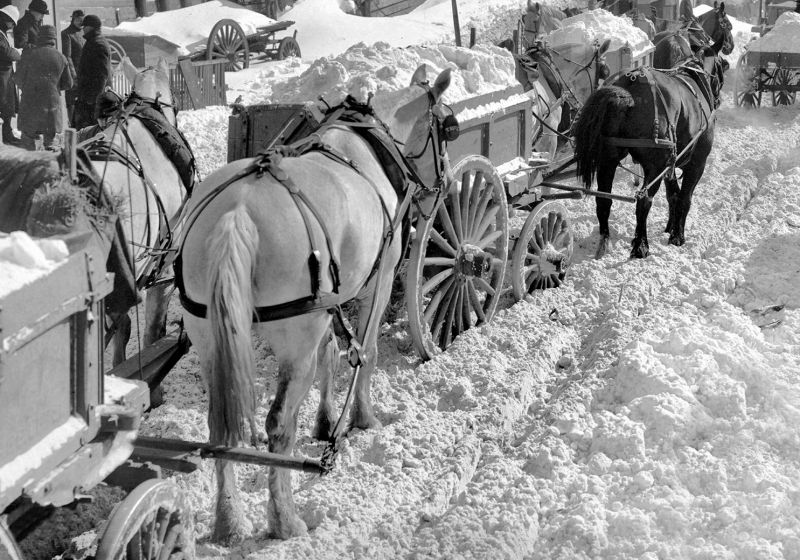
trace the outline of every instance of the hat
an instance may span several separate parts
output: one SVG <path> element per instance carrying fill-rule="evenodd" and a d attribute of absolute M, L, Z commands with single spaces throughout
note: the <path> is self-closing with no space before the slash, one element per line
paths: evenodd
<path fill-rule="evenodd" d="M 83 11 L 84 10 L 76 9 L 78 10 L 74 10 L 71 15 L 71 18 L 79 17 L 83 17 L 85 15 Z"/>
<path fill-rule="evenodd" d="M 56 30 L 54 26 L 50 25 L 42 25 L 39 29 L 37 37 L 37 44 L 40 45 L 55 44 L 56 38 Z"/>
<path fill-rule="evenodd" d="M 85 16 L 83 20 L 83 27 L 94 27 L 92 28 L 100 29 L 102 25 L 100 18 L 98 16 L 90 14 Z"/>
<path fill-rule="evenodd" d="M 9 5 L 2 8 L 0 8 L 0 12 L 4 13 L 10 18 L 11 18 L 15 25 L 19 18 L 19 11 L 17 7 L 12 5 Z"/>
<path fill-rule="evenodd" d="M 32 0 L 28 8 L 29 11 L 35 11 L 45 15 L 49 14 L 49 10 L 47 4 L 42 0 Z"/>

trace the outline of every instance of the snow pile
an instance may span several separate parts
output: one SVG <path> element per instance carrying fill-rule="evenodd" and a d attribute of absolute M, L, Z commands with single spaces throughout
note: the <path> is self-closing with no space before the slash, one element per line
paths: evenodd
<path fill-rule="evenodd" d="M 232 19 L 240 25 L 245 35 L 255 34 L 258 27 L 274 24 L 275 20 L 226 0 L 211 0 L 194 6 L 163 12 L 157 12 L 150 16 L 133 21 L 122 23 L 110 30 L 109 34 L 129 34 L 158 36 L 180 47 L 179 55 L 187 55 L 196 50 L 204 50 L 214 24 L 223 19 Z"/>
<path fill-rule="evenodd" d="M 394 48 L 384 41 L 370 45 L 360 43 L 351 47 L 341 55 L 316 60 L 301 76 L 273 85 L 270 102 L 281 103 L 315 101 L 321 94 L 329 104 L 339 103 L 348 93 L 359 99 L 366 99 L 367 92 L 394 91 L 408 86 L 415 70 L 423 63 L 428 66 L 428 79 L 432 82 L 439 73 L 446 68 L 453 68 L 451 83 L 445 94 L 445 101 L 450 103 L 516 85 L 514 59 L 508 51 L 497 47 L 479 45 L 472 49 L 461 48 L 443 44 L 428 47 L 416 46 L 405 48 Z"/>
<path fill-rule="evenodd" d="M 297 38 L 304 58 L 310 60 L 325 56 L 341 54 L 358 40 L 368 44 L 381 41 L 397 47 L 413 44 L 436 43 L 446 40 L 452 35 L 452 23 L 449 28 L 436 21 L 429 21 L 419 16 L 410 15 L 387 18 L 383 17 L 366 18 L 345 13 L 340 9 L 338 0 L 305 0 L 296 4 L 278 19 L 295 21 L 293 29 L 297 29 Z"/>
<path fill-rule="evenodd" d="M 784 12 L 776 21 L 775 26 L 762 37 L 755 40 L 749 44 L 748 50 L 764 52 L 787 52 L 800 53 L 800 14 L 793 12 Z"/>
<path fill-rule="evenodd" d="M 606 39 L 612 39 L 608 51 L 616 51 L 627 44 L 631 47 L 633 57 L 638 57 L 645 51 L 653 46 L 644 31 L 634 26 L 632 20 L 626 17 L 618 17 L 603 9 L 598 9 L 585 12 L 563 20 L 561 29 L 550 32 L 545 38 L 548 44 L 554 46 L 573 43 L 582 44 L 588 44 L 597 41 L 601 43 Z"/>
<path fill-rule="evenodd" d="M 68 250 L 63 240 L 42 239 L 34 240 L 21 230 L 7 234 L 0 234 L 0 298 L 1 298 L 45 275 L 59 263 L 68 257 Z"/>

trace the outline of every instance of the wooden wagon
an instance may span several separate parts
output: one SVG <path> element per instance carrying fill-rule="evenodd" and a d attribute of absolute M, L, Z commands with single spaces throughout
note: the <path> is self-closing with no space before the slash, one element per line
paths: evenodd
<path fill-rule="evenodd" d="M 800 90 L 800 52 L 780 52 L 749 50 L 742 54 L 737 63 L 734 78 L 734 98 L 736 105 L 746 108 L 756 108 L 761 105 L 763 93 L 769 92 L 773 106 L 791 105 L 795 102 L 798 90 Z"/>

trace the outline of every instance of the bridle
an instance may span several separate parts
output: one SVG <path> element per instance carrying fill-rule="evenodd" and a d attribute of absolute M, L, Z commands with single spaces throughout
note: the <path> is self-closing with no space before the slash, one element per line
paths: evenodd
<path fill-rule="evenodd" d="M 425 142 L 419 153 L 413 155 L 404 154 L 405 159 L 414 162 L 422 158 L 432 148 L 436 175 L 434 186 L 425 185 L 415 170 L 411 165 L 409 168 L 413 174 L 412 179 L 422 190 L 441 192 L 442 188 L 446 184 L 448 172 L 447 165 L 446 142 L 455 140 L 458 136 L 460 131 L 458 122 L 449 106 L 436 100 L 427 81 L 419 84 L 426 91 L 429 103 L 427 111 L 428 131 Z"/>
<path fill-rule="evenodd" d="M 591 89 L 590 93 L 594 93 L 600 86 L 600 80 L 608 78 L 610 71 L 603 57 L 600 53 L 600 45 L 595 43 L 593 54 L 586 63 L 575 61 L 565 56 L 556 50 L 543 45 L 535 48 L 540 52 L 549 60 L 550 64 L 545 61 L 542 61 L 558 79 L 561 86 L 567 90 L 568 94 L 568 101 L 574 110 L 579 110 L 577 94 L 573 90 L 575 79 L 581 73 L 586 72 L 588 76 Z M 571 64 L 578 67 L 574 74 L 573 80 L 567 80 L 553 60 L 554 55 Z M 592 80 L 591 69 L 594 64 L 595 74 Z"/>

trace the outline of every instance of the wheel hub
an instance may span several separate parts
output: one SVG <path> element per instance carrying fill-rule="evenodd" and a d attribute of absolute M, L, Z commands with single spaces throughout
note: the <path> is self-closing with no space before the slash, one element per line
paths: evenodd
<path fill-rule="evenodd" d="M 467 244 L 463 244 L 459 250 L 456 260 L 456 279 L 463 282 L 467 277 L 482 277 L 488 273 L 491 268 L 493 258 L 492 254 L 484 251 L 478 246 Z"/>
<path fill-rule="evenodd" d="M 538 267 L 541 273 L 546 274 L 563 274 L 565 267 L 566 255 L 558 250 L 551 244 L 547 243 L 545 247 L 540 253 L 538 257 Z"/>

